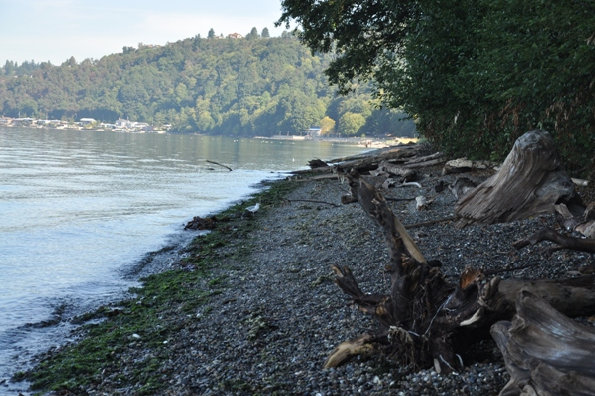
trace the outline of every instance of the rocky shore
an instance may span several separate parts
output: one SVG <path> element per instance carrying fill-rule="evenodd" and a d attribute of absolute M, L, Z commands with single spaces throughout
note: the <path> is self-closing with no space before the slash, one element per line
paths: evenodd
<path fill-rule="evenodd" d="M 467 366 L 462 372 L 445 375 L 436 373 L 433 369 L 415 370 L 408 366 L 398 366 L 388 358 L 353 359 L 339 368 L 323 369 L 325 360 L 337 345 L 374 327 L 372 320 L 352 306 L 333 281 L 332 264 L 348 265 L 353 271 L 363 291 L 385 293 L 390 283 L 383 269 L 388 257 L 380 232 L 358 204 L 341 205 L 341 198 L 350 188 L 338 179 L 315 179 L 306 177 L 276 182 L 267 192 L 217 216 L 217 225 L 209 235 L 198 238 L 178 261 L 148 278 L 144 288 L 134 291 L 128 299 L 76 320 L 101 322 L 82 328 L 78 344 L 54 349 L 41 358 L 37 369 L 20 377 L 33 381 L 35 388 L 44 391 L 54 389 L 55 394 L 124 395 L 151 394 L 188 395 L 251 395 L 255 394 L 338 395 L 496 395 L 509 379 L 499 352 L 490 340 L 471 346 L 463 358 Z M 451 220 L 413 227 L 409 231 L 428 259 L 441 261 L 444 274 L 456 279 L 466 265 L 497 272 L 501 277 L 532 278 L 556 278 L 569 275 L 585 264 L 593 264 L 593 257 L 586 253 L 561 251 L 545 258 L 539 245 L 516 251 L 511 243 L 554 221 L 552 215 L 504 224 L 456 228 Z M 413 186 L 392 188 L 387 191 L 394 213 L 407 225 L 452 217 L 456 199 L 448 189 L 437 193 L 434 187 L 441 181 L 452 182 L 453 176 L 441 176 L 439 167 L 422 170 L 421 187 Z M 413 198 L 423 195 L 433 200 L 425 210 L 417 210 Z M 258 202 L 261 208 L 252 215 L 244 208 Z M 486 173 L 468 175 L 480 181 Z"/>

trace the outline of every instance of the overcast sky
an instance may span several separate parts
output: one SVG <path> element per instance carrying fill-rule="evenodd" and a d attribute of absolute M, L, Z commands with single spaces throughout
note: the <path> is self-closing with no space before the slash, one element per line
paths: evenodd
<path fill-rule="evenodd" d="M 8 60 L 20 62 L 33 60 L 37 62 L 49 61 L 55 65 L 59 65 L 72 56 L 79 62 L 87 58 L 99 59 L 105 55 L 121 52 L 123 46 L 137 47 L 139 43 L 160 45 L 199 35 L 205 38 L 212 27 L 217 35 L 237 32 L 245 36 L 255 26 L 260 33 L 265 26 L 272 36 L 279 36 L 284 28 L 275 28 L 274 23 L 281 15 L 281 0 L 0 0 L 0 67 Z"/>

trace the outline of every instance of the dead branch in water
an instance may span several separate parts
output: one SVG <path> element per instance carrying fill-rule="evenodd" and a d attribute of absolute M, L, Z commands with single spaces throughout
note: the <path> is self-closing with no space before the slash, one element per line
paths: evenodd
<path fill-rule="evenodd" d="M 227 169 L 231 172 L 233 169 L 227 166 L 215 161 L 210 160 L 206 160 L 207 163 L 209 163 L 217 165 Z"/>

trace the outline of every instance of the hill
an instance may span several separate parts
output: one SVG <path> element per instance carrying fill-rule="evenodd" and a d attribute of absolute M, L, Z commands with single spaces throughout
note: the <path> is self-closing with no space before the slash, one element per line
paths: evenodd
<path fill-rule="evenodd" d="M 314 55 L 292 35 L 285 34 L 278 38 L 261 37 L 252 35 L 245 38 L 191 38 L 161 46 L 150 46 L 139 44 L 138 48 L 124 47 L 122 53 L 109 55 L 97 60 L 87 59 L 79 63 L 73 58 L 58 66 L 47 63 L 38 64 L 26 62 L 20 66 L 8 61 L 0 70 L 0 114 L 10 117 L 32 117 L 50 119 L 75 120 L 86 117 L 112 123 L 121 118 L 150 123 L 157 126 L 170 124 L 173 131 L 245 136 L 283 134 L 298 134 L 315 126 L 321 128 L 323 133 L 334 133 L 345 136 L 390 134 L 394 136 L 413 136 L 415 125 L 399 111 L 375 108 L 368 87 L 362 87 L 357 94 L 338 96 L 328 83 L 324 71 L 333 55 Z"/>

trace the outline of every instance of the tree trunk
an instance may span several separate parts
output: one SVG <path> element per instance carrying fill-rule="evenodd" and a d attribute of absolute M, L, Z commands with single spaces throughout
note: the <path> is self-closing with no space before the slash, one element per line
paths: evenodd
<path fill-rule="evenodd" d="M 512 221 L 526 218 L 543 213 L 548 213 L 554 211 L 554 205 L 562 201 L 570 201 L 575 195 L 573 183 L 566 173 L 560 170 L 560 164 L 553 140 L 546 131 L 534 130 L 526 133 L 519 138 L 497 173 L 483 182 L 459 201 L 455 210 L 456 215 L 460 217 L 459 225 L 463 226 L 475 223 L 484 223 L 489 224 Z"/>

